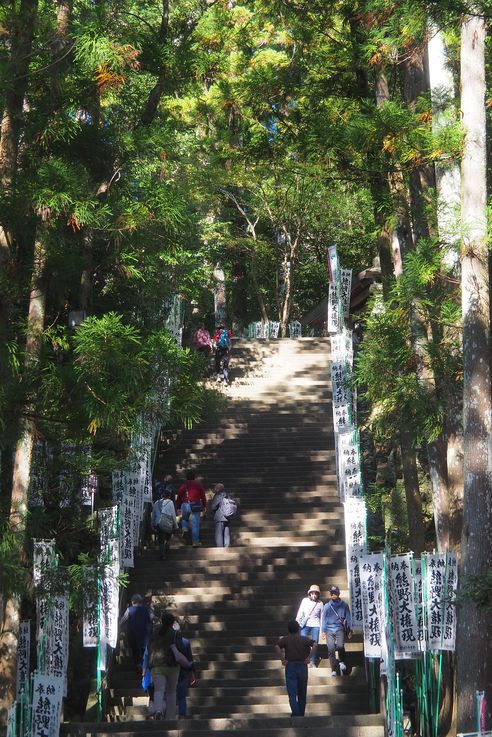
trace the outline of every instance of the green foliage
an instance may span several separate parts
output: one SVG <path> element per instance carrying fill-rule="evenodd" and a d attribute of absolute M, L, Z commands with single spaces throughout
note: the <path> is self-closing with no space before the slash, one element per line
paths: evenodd
<path fill-rule="evenodd" d="M 452 281 L 448 280 L 443 263 L 443 255 L 435 243 L 421 239 L 417 248 L 406 256 L 404 274 L 390 289 L 386 302 L 379 294 L 373 301 L 366 318 L 364 340 L 356 364 L 356 380 L 372 406 L 371 425 L 379 440 L 389 439 L 397 433 L 402 423 L 412 426 L 418 439 L 425 442 L 431 441 L 442 431 L 446 409 L 454 394 L 459 392 L 462 373 L 460 351 L 461 330 L 459 296 Z M 432 335 L 420 332 L 424 324 L 431 325 Z"/>
<path fill-rule="evenodd" d="M 30 575 L 24 564 L 23 547 L 23 537 L 14 531 L 8 523 L 4 521 L 0 530 L 0 592 L 6 597 L 11 596 L 15 596 L 19 597 L 26 594 L 30 587 Z"/>
<path fill-rule="evenodd" d="M 488 609 L 492 607 L 492 570 L 488 570 L 484 574 L 475 576 L 468 576 L 465 580 L 461 582 L 460 589 L 460 594 L 458 600 L 458 605 L 465 600 L 472 600 L 478 607 Z"/>

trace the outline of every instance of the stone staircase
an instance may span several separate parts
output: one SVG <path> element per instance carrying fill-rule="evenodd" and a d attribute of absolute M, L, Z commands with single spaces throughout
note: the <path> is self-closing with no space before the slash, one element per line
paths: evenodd
<path fill-rule="evenodd" d="M 229 397 L 225 414 L 217 426 L 202 426 L 181 434 L 176 443 L 159 451 L 156 472 L 159 477 L 168 472 L 181 479 L 190 468 L 203 477 L 206 490 L 220 481 L 240 503 L 241 517 L 232 524 L 232 546 L 228 549 L 213 548 L 213 522 L 211 518 L 202 521 L 202 548 L 184 547 L 176 538 L 169 561 L 159 562 L 153 549 L 145 550 L 136 562 L 127 597 L 136 591 L 149 597 L 156 612 L 166 608 L 178 615 L 183 634 L 191 639 L 198 670 L 198 688 L 188 690 L 188 717 L 175 722 L 145 722 L 147 700 L 127 657 L 122 654 L 111 675 L 108 723 L 62 725 L 62 735 L 91 735 L 120 734 L 143 737 L 159 732 L 182 737 L 205 737 L 213 733 L 222 737 L 236 734 L 263 737 L 383 737 L 384 731 L 380 715 L 370 714 L 361 638 L 357 636 L 347 645 L 349 676 L 334 678 L 325 657 L 317 669 L 310 669 L 306 717 L 291 719 L 284 681 L 284 672 L 273 648 L 310 584 L 318 582 L 325 597 L 329 585 L 336 582 L 346 598 L 347 590 L 343 536 L 343 511 L 337 496 L 329 375 L 329 344 L 327 339 L 307 338 L 298 340 L 235 342 L 231 362 L 231 386 L 221 390 Z M 326 646 L 320 646 L 320 655 L 326 655 Z"/>

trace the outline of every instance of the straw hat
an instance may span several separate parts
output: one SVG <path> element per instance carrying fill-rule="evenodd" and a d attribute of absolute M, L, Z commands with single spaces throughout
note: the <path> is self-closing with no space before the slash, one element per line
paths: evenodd
<path fill-rule="evenodd" d="M 308 590 L 308 594 L 312 592 L 317 592 L 319 595 L 320 593 L 320 589 L 318 585 L 312 585 Z"/>

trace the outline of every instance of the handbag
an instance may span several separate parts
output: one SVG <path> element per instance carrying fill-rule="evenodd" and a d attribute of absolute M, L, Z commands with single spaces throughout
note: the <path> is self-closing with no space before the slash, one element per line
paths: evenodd
<path fill-rule="evenodd" d="M 176 644 L 176 636 L 177 634 L 175 630 L 174 635 L 174 642 L 170 645 L 170 649 L 175 660 L 178 665 L 186 669 L 191 669 L 192 663 L 186 657 L 178 648 Z"/>
<path fill-rule="evenodd" d="M 316 602 L 311 610 L 308 615 L 304 615 L 299 618 L 298 623 L 302 630 L 305 626 L 311 615 L 314 611 L 316 607 L 318 604 L 318 602 Z"/>
<path fill-rule="evenodd" d="M 199 502 L 189 502 L 191 510 L 194 513 L 203 511 L 203 505 L 201 501 L 197 501 Z"/>
<path fill-rule="evenodd" d="M 165 501 L 161 503 L 161 513 L 158 526 L 162 533 L 168 534 L 172 532 L 174 528 L 175 523 L 174 516 L 174 504 L 169 500 L 163 500 Z M 163 511 L 167 508 L 172 508 L 173 514 Z M 169 503 L 165 504 L 166 501 Z"/>
<path fill-rule="evenodd" d="M 330 607 L 342 625 L 343 629 L 345 635 L 348 635 L 351 631 L 347 623 L 345 618 L 340 617 L 330 602 Z"/>
<path fill-rule="evenodd" d="M 141 685 L 143 690 L 148 691 L 153 685 L 153 683 L 150 669 L 148 668 L 147 668 L 144 673 L 142 677 L 142 681 Z"/>

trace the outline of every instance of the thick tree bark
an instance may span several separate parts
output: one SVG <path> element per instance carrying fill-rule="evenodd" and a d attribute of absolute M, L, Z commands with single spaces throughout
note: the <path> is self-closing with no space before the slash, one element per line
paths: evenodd
<path fill-rule="evenodd" d="M 458 264 L 458 251 L 459 231 L 458 216 L 461 192 L 460 175 L 458 162 L 447 157 L 435 163 L 435 173 L 437 193 L 437 221 L 440 241 L 444 250 L 444 260 L 447 267 L 454 270 Z M 428 53 L 429 81 L 430 85 L 432 109 L 432 127 L 435 134 L 447 123 L 447 114 L 454 116 L 454 81 L 441 32 L 432 25 L 429 30 Z"/>
<path fill-rule="evenodd" d="M 268 316 L 264 300 L 260 288 L 257 277 L 256 266 L 256 258 L 254 253 L 252 253 L 250 261 L 250 269 L 253 286 L 258 304 L 262 321 L 264 322 L 268 322 Z"/>
<path fill-rule="evenodd" d="M 420 492 L 415 448 L 413 446 L 413 433 L 406 427 L 400 428 L 400 443 L 402 459 L 402 467 L 408 518 L 410 548 L 418 557 L 425 547 L 424 529 L 422 519 L 422 502 Z"/>
<path fill-rule="evenodd" d="M 226 288 L 224 271 L 220 261 L 215 265 L 213 274 L 214 278 L 214 299 L 215 321 L 215 327 L 226 323 L 227 315 Z"/>
<path fill-rule="evenodd" d="M 281 305 L 279 318 L 280 324 L 280 333 L 282 337 L 287 337 L 288 328 L 287 328 L 290 316 L 292 295 L 292 262 L 288 262 L 288 268 L 285 269 L 284 276 L 284 291 Z"/>
<path fill-rule="evenodd" d="M 465 135 L 462 163 L 462 296 L 464 384 L 463 407 L 464 451 L 464 511 L 461 559 L 460 590 L 464 593 L 460 602 L 457 637 L 457 654 L 458 732 L 475 731 L 475 696 L 477 689 L 489 693 L 492 680 L 492 618 L 488 609 L 479 605 L 470 594 L 464 591 L 492 569 L 491 470 L 490 448 L 491 426 L 490 330 L 486 181 L 485 50 L 486 29 L 483 18 L 466 14 L 462 24 L 461 49 L 461 97 L 462 119 Z M 491 702 L 487 699 L 488 716 L 486 724 L 490 724 Z M 479 657 L 470 657 L 470 642 Z"/>
<path fill-rule="evenodd" d="M 19 434 L 15 449 L 10 513 L 9 517 L 12 528 L 22 540 L 25 532 L 32 453 L 35 440 L 36 427 L 32 416 L 34 408 L 32 398 L 27 401 L 20 423 Z M 43 337 L 46 298 L 44 280 L 44 274 L 46 254 L 45 245 L 43 241 L 44 231 L 43 227 L 39 226 L 34 251 L 34 261 L 28 314 L 25 356 L 25 369 L 26 375 L 36 370 L 40 355 Z M 0 680 L 3 684 L 0 693 L 0 713 L 7 709 L 15 698 L 15 685 L 18 629 L 19 621 L 19 600 L 15 597 L 8 597 L 5 604 L 4 615 L 0 637 L 0 648 L 2 667 Z"/>
<path fill-rule="evenodd" d="M 429 468 L 432 486 L 432 496 L 434 520 L 436 533 L 437 549 L 440 551 L 445 551 L 449 548 L 450 538 L 450 516 L 447 459 L 447 443 L 442 434 L 436 440 L 428 444 L 427 449 Z"/>
<path fill-rule="evenodd" d="M 462 398 L 452 394 L 448 403 L 447 434 L 448 439 L 447 448 L 448 485 L 450 514 L 450 548 L 458 554 L 460 551 L 463 516 L 463 488 L 464 484 L 463 463 L 464 450 L 463 445 L 463 411 Z"/>
<path fill-rule="evenodd" d="M 8 597 L 5 602 L 0 598 L 3 605 L 0 615 L 2 616 L 2 627 L 0 633 L 0 724 L 6 724 L 7 710 L 15 700 L 17 645 L 20 621 L 20 601 L 15 597 Z"/>
<path fill-rule="evenodd" d="M 433 166 L 416 165 L 410 173 L 410 193 L 413 235 L 414 241 L 418 242 L 421 238 L 428 238 L 430 234 L 429 223 L 425 213 L 426 207 L 429 202 L 426 196 L 430 188 L 435 188 L 435 178 Z M 406 50 L 405 59 L 403 66 L 404 73 L 403 78 L 403 93 L 405 101 L 413 110 L 419 97 L 429 91 L 429 80 L 427 58 L 427 49 L 425 44 L 421 44 Z"/>
<path fill-rule="evenodd" d="M 0 127 L 0 183 L 4 197 L 11 193 L 13 181 L 16 173 L 23 104 L 28 80 L 27 73 L 31 56 L 31 52 L 38 7 L 38 0 L 22 0 L 17 16 L 12 23 L 12 32 L 9 68 L 6 77 L 9 81 L 3 102 L 3 112 Z M 0 223 L 0 268 L 6 269 L 13 256 L 13 235 L 4 224 Z M 4 303 L 0 308 L 0 317 L 7 322 L 10 308 Z"/>

